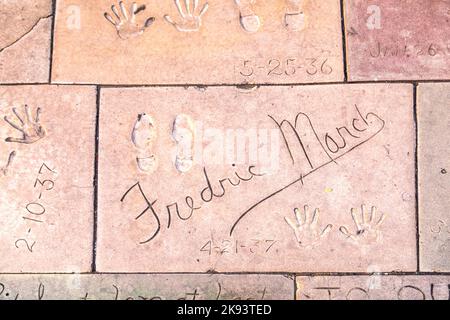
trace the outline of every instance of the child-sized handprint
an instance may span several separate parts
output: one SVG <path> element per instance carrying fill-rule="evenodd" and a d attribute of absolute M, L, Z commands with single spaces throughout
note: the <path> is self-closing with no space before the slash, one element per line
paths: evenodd
<path fill-rule="evenodd" d="M 353 240 L 356 244 L 368 245 L 372 244 L 378 241 L 381 234 L 380 227 L 383 222 L 385 218 L 385 214 L 381 214 L 377 220 L 377 208 L 373 206 L 371 208 L 370 213 L 367 212 L 365 206 L 361 204 L 361 210 L 360 214 L 357 214 L 356 209 L 352 208 L 351 211 L 352 218 L 355 224 L 356 228 L 355 234 L 350 233 L 346 226 L 341 226 L 339 230 L 344 235 L 349 239 Z"/>
<path fill-rule="evenodd" d="M 21 132 L 22 136 L 19 138 L 9 137 L 4 141 L 14 143 L 30 144 L 34 143 L 38 141 L 46 136 L 46 131 L 40 123 L 40 117 L 41 109 L 37 107 L 36 116 L 34 117 L 32 116 L 31 111 L 28 105 L 25 105 L 24 108 L 25 116 L 19 113 L 16 108 L 12 109 L 14 114 L 19 122 L 19 124 L 14 122 L 5 115 L 4 119 L 7 123 L 15 129 Z"/>
<path fill-rule="evenodd" d="M 115 17 L 114 19 L 109 13 L 105 12 L 104 15 L 107 20 L 116 28 L 117 33 L 120 38 L 125 40 L 140 35 L 155 21 L 155 17 L 151 17 L 146 20 L 143 26 L 136 22 L 136 18 L 137 14 L 146 9 L 146 5 L 139 6 L 134 2 L 131 7 L 130 11 L 127 10 L 123 1 L 120 1 L 119 4 L 120 10 L 120 14 L 115 5 L 111 5 L 111 9 Z"/>
<path fill-rule="evenodd" d="M 292 222 L 288 217 L 285 217 L 285 220 L 294 231 L 298 244 L 302 247 L 308 248 L 312 248 L 319 244 L 332 229 L 332 225 L 328 224 L 323 230 L 318 226 L 319 214 L 319 210 L 317 207 L 314 211 L 312 217 L 310 214 L 309 208 L 306 204 L 304 207 L 304 216 L 302 217 L 300 210 L 297 208 L 293 209 L 296 217 L 296 223 Z"/>
<path fill-rule="evenodd" d="M 6 165 L 4 167 L 0 168 L 0 174 L 3 174 L 1 175 L 6 176 L 8 174 L 8 170 L 12 163 L 16 155 L 16 152 L 14 151 L 12 152 L 11 152 L 8 158 Z"/>
<path fill-rule="evenodd" d="M 165 20 L 172 25 L 179 31 L 184 32 L 194 32 L 200 30 L 202 20 L 202 17 L 206 12 L 209 6 L 208 3 L 205 3 L 201 10 L 198 10 L 199 0 L 184 0 L 184 7 L 183 9 L 180 0 L 175 0 L 176 7 L 181 17 L 181 22 L 174 22 L 172 18 L 168 15 L 164 16 Z"/>

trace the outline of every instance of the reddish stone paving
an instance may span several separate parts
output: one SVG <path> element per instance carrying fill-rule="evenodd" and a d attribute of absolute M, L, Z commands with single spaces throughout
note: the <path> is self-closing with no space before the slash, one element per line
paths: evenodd
<path fill-rule="evenodd" d="M 450 0 L 347 0 L 225 1 L 198 1 L 198 6 L 186 8 L 183 2 L 141 0 L 133 8 L 131 0 L 72 1 L 64 0 L 0 1 L 0 212 L 0 285 L 0 298 L 89 299 L 197 298 L 326 299 L 448 299 L 450 263 L 449 143 L 450 117 Z M 124 272 L 181 273 L 163 274 L 93 275 L 91 271 Z M 236 272 L 233 276 L 209 273 Z M 269 273 L 291 273 L 289 277 Z"/>
<path fill-rule="evenodd" d="M 0 229 L 1 251 L 5 258 L 0 260 L 0 272 L 87 272 L 91 269 L 93 229 L 93 209 L 92 202 L 94 189 L 92 183 L 94 173 L 95 95 L 95 87 L 65 86 L 45 86 L 0 86 L 1 103 L 0 108 L 0 115 L 2 119 L 0 149 L 2 169 L 7 159 L 11 159 L 9 165 L 0 174 L 0 201 L 1 223 Z M 6 116 L 9 122 L 3 121 Z"/>
<path fill-rule="evenodd" d="M 427 275 L 421 276 L 399 275 L 381 275 L 375 274 L 368 276 L 331 276 L 297 277 L 297 300 L 304 300 L 314 299 L 327 300 L 446 300 L 450 299 L 450 276 L 439 276 Z"/>
<path fill-rule="evenodd" d="M 372 84 L 294 87 L 261 87 L 250 92 L 238 90 L 234 87 L 213 87 L 202 90 L 194 88 L 149 88 L 101 89 L 100 101 L 99 196 L 98 223 L 97 268 L 103 272 L 180 272 L 184 271 L 201 272 L 212 270 L 223 272 L 296 272 L 313 270 L 319 272 L 366 272 L 373 264 L 385 271 L 415 271 L 417 264 L 415 250 L 415 222 L 413 88 L 410 84 Z M 187 145 L 193 161 L 190 170 L 181 171 L 176 160 L 183 150 L 173 133 L 176 117 L 184 114 L 192 120 L 192 129 L 183 134 L 192 136 L 192 144 Z M 151 144 L 142 146 L 133 139 L 133 127 L 143 113 L 152 118 L 152 130 L 147 130 Z M 307 219 L 302 218 L 298 227 L 293 209 L 299 208 L 303 216 L 304 206 L 309 206 Z M 153 162 L 151 170 L 141 165 L 137 158 Z M 332 230 L 325 235 L 321 234 L 328 224 Z M 296 126 L 296 132 L 290 128 L 287 121 Z M 146 134 L 145 128 L 139 127 L 139 134 Z M 140 126 L 147 125 L 141 118 Z"/>
<path fill-rule="evenodd" d="M 450 35 L 448 31 L 450 27 L 450 1 L 446 0 L 439 1 L 391 0 L 345 0 L 348 73 L 350 81 L 411 80 L 450 79 Z"/>

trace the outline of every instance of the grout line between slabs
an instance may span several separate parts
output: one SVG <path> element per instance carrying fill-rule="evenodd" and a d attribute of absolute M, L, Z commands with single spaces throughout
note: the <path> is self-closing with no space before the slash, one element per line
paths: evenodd
<path fill-rule="evenodd" d="M 297 289 L 298 291 L 297 284 L 297 276 L 295 275 L 293 276 L 294 288 L 294 295 L 293 300 L 297 300 Z"/>
<path fill-rule="evenodd" d="M 344 0 L 340 0 L 340 4 L 341 22 L 342 42 L 343 58 L 343 67 L 344 79 L 344 83 L 348 83 L 347 59 L 347 47 L 346 38 L 345 17 L 345 13 Z"/>
<path fill-rule="evenodd" d="M 293 83 L 223 83 L 201 84 L 192 83 L 180 84 L 97 84 L 79 83 L 81 84 L 74 83 L 72 84 L 56 83 L 51 84 L 70 86 L 75 85 L 90 86 L 94 86 L 96 85 L 106 89 L 113 88 L 148 88 L 161 87 L 165 88 L 190 87 L 198 87 L 202 88 L 215 87 L 236 87 L 244 89 L 248 88 L 251 89 L 255 87 L 265 87 L 296 86 L 300 87 L 313 86 L 342 85 L 347 85 L 351 84 L 355 85 L 360 84 L 411 84 L 416 82 L 419 83 L 445 83 L 450 82 L 450 78 L 448 79 L 433 79 L 419 80 L 415 79 L 395 80 L 371 80 L 349 81 L 345 82 L 341 81 L 317 82 Z"/>
<path fill-rule="evenodd" d="M 53 57 L 54 45 L 55 33 L 56 13 L 56 8 L 57 2 L 56 0 L 52 0 L 52 21 L 50 37 L 50 43 L 49 62 L 49 73 L 48 84 L 51 84 L 52 79 L 53 63 Z"/>
<path fill-rule="evenodd" d="M 284 276 L 290 279 L 298 277 L 333 277 L 370 276 L 376 275 L 383 276 L 450 276 L 450 272 L 374 272 L 370 273 L 366 272 L 299 272 L 295 273 L 283 272 L 260 272 L 256 271 L 254 272 L 213 272 L 215 273 L 207 272 L 94 272 L 96 273 L 90 272 L 73 273 L 65 272 L 48 272 L 26 273 L 2 273 L 0 276 L 17 276 L 50 275 L 70 276 L 71 275 L 135 275 L 199 275 L 210 276 L 214 275 L 233 276 L 249 276 L 253 275 L 276 276 Z"/>
<path fill-rule="evenodd" d="M 92 261 L 91 270 L 94 274 L 96 271 L 97 245 L 97 237 L 98 203 L 98 172 L 99 144 L 99 136 L 100 104 L 100 87 L 96 86 L 96 107 L 95 140 L 95 145 L 94 166 L 93 189 L 94 187 L 93 196 L 93 234 Z"/>
<path fill-rule="evenodd" d="M 417 272 L 420 272 L 420 236 L 419 203 L 419 183 L 418 164 L 419 136 L 418 132 L 419 128 L 418 120 L 417 107 L 417 91 L 418 83 L 413 83 L 413 114 L 414 120 L 415 142 L 414 158 L 415 168 L 415 208 L 416 230 L 416 246 Z"/>
<path fill-rule="evenodd" d="M 156 88 L 160 87 L 165 88 L 178 88 L 197 87 L 201 88 L 216 87 L 235 87 L 243 89 L 252 89 L 255 87 L 279 87 L 294 86 L 299 87 L 316 86 L 339 85 L 377 84 L 403 84 L 426 83 L 450 83 L 450 79 L 430 79 L 424 80 L 409 79 L 405 80 L 390 80 L 376 81 L 372 80 L 360 81 L 349 81 L 345 82 L 341 81 L 329 82 L 290 83 L 262 83 L 248 84 L 236 83 L 232 84 L 228 83 L 204 84 L 197 84 L 193 83 L 185 84 L 120 84 L 82 83 L 60 83 L 54 82 L 48 83 L 48 82 L 14 83 L 0 83 L 0 86 L 46 86 L 50 85 L 57 86 L 74 86 L 99 87 L 103 89 L 119 88 Z"/>

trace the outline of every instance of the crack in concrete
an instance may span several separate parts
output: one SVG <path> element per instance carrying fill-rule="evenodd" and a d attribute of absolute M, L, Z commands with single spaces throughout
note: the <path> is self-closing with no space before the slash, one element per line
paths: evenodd
<path fill-rule="evenodd" d="M 17 39 L 11 43 L 2 48 L 0 48 L 0 53 L 1 53 L 5 50 L 13 46 L 20 41 L 25 37 L 32 32 L 41 21 L 49 18 L 53 16 L 53 14 L 49 14 L 51 15 L 44 16 L 39 18 L 36 22 L 30 29 Z"/>

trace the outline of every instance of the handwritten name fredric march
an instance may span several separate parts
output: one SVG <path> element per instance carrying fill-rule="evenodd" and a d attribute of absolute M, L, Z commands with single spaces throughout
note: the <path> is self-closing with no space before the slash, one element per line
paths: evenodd
<path fill-rule="evenodd" d="M 385 128 L 385 121 L 374 112 L 362 113 L 359 107 L 354 105 L 354 116 L 351 120 L 351 125 L 337 127 L 330 132 L 321 133 L 317 130 L 313 120 L 309 115 L 300 111 L 291 119 L 277 119 L 272 115 L 268 115 L 268 119 L 279 131 L 293 165 L 302 171 L 289 183 L 275 190 L 239 214 L 230 229 L 230 237 L 241 221 L 254 209 L 264 202 L 294 185 L 300 183 L 304 185 L 306 178 L 315 172 L 331 164 L 336 163 L 340 159 L 379 134 Z M 138 181 L 125 192 L 120 201 L 124 203 L 132 192 L 138 192 L 142 197 L 145 207 L 143 211 L 136 214 L 135 221 L 146 215 L 150 215 L 154 220 L 155 228 L 148 232 L 148 236 L 139 243 L 147 244 L 157 237 L 162 227 L 162 214 L 166 215 L 166 228 L 170 230 L 172 219 L 176 217 L 183 221 L 189 220 L 195 212 L 201 210 L 203 205 L 215 201 L 219 201 L 231 188 L 238 188 L 242 185 L 251 183 L 267 175 L 263 172 L 260 172 L 255 165 L 249 165 L 245 173 L 236 171 L 232 174 L 217 181 L 211 181 L 208 170 L 205 166 L 202 171 L 205 184 L 199 187 L 197 195 L 187 194 L 182 197 L 183 201 L 172 201 L 161 206 L 166 209 L 158 210 L 159 204 L 157 199 L 153 198 L 151 194 L 147 193 Z M 276 175 L 271 175 L 272 179 L 276 180 Z"/>

